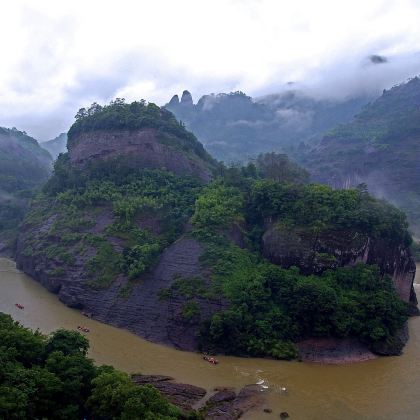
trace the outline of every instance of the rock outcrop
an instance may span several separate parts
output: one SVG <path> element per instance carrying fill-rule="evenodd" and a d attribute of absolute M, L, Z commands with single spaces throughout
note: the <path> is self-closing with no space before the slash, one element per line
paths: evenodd
<path fill-rule="evenodd" d="M 43 236 L 48 233 L 56 218 L 52 217 L 43 221 L 42 225 L 33 226 L 29 224 L 25 225 L 20 233 L 17 245 L 17 267 L 38 281 L 51 292 L 58 294 L 59 299 L 68 306 L 82 310 L 91 317 L 106 323 L 127 329 L 151 341 L 167 344 L 180 349 L 193 351 L 198 349 L 197 336 L 200 323 L 209 318 L 216 312 L 226 308 L 228 304 L 221 298 L 212 299 L 197 297 L 193 298 L 198 311 L 191 319 L 185 319 L 184 313 L 185 307 L 191 299 L 170 289 L 178 278 L 208 278 L 207 270 L 199 263 L 204 248 L 194 239 L 183 236 L 164 250 L 156 266 L 132 285 L 131 291 L 128 297 L 124 297 L 122 292 L 128 283 L 128 277 L 121 275 L 106 289 L 91 288 L 86 267 L 87 262 L 97 252 L 92 246 L 81 253 L 71 247 L 67 250 L 74 255 L 72 263 L 67 266 L 65 272 L 60 271 L 60 264 L 53 258 L 44 255 L 34 258 L 26 252 L 29 243 L 33 244 L 32 252 L 37 253 L 37 247 L 43 247 Z M 89 228 L 89 232 L 104 233 L 113 220 L 112 212 L 108 209 L 104 209 L 96 216 L 95 225 Z M 170 298 L 163 295 L 171 290 Z M 53 236 L 48 241 L 54 242 Z"/>
<path fill-rule="evenodd" d="M 140 375 L 136 374 L 132 376 L 132 381 L 138 385 L 152 385 L 172 403 L 180 408 L 187 414 L 194 409 L 198 409 L 205 420 L 234 420 L 239 419 L 242 415 L 251 410 L 255 410 L 262 407 L 265 399 L 261 393 L 261 389 L 256 385 L 248 385 L 241 389 L 238 393 L 232 388 L 222 388 L 215 391 L 217 392 L 208 398 L 206 390 L 196 386 L 185 384 L 175 382 L 172 377 L 159 375 Z"/>
<path fill-rule="evenodd" d="M 383 240 L 373 239 L 366 235 L 353 231 L 341 231 L 326 229 L 316 233 L 304 228 L 286 228 L 271 222 L 263 236 L 263 253 L 269 260 L 286 268 L 297 265 L 304 274 L 319 274 L 328 269 L 354 265 L 358 263 L 375 264 L 379 266 L 382 274 L 391 276 L 399 296 L 405 301 L 411 303 L 414 311 L 417 306 L 417 302 L 413 288 L 416 266 L 408 248 Z"/>
<path fill-rule="evenodd" d="M 180 142 L 176 136 L 151 128 L 133 131 L 125 130 L 115 130 L 111 131 L 99 130 L 79 134 L 68 144 L 69 154 L 72 165 L 77 168 L 83 168 L 91 162 L 106 161 L 119 158 L 124 160 L 125 165 L 130 165 L 135 168 L 164 169 L 182 176 L 188 175 L 197 177 L 207 182 L 213 177 L 208 163 L 192 153 L 187 153 L 176 145 Z"/>
<path fill-rule="evenodd" d="M 207 393 L 205 389 L 193 385 L 174 382 L 173 378 L 168 376 L 154 375 L 132 375 L 132 381 L 138 385 L 145 385 L 147 384 L 152 385 L 172 403 L 177 406 L 188 412 L 192 410 L 194 405 L 204 398 Z"/>
<path fill-rule="evenodd" d="M 366 345 L 362 344 L 358 340 L 349 338 L 345 339 L 329 338 L 309 338 L 298 343 L 299 354 L 302 361 L 323 363 L 330 364 L 340 364 L 345 363 L 360 362 L 374 359 L 378 357 L 368 349 Z"/>

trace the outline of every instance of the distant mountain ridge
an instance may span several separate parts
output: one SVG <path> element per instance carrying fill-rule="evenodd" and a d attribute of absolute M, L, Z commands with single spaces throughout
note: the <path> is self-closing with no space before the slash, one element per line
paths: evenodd
<path fill-rule="evenodd" d="M 51 140 L 40 143 L 40 146 L 49 152 L 51 156 L 52 156 L 54 160 L 57 158 L 60 153 L 65 153 L 67 150 L 67 133 L 62 133 L 55 138 Z"/>
<path fill-rule="evenodd" d="M 289 90 L 279 94 L 269 95 L 258 99 L 254 99 L 242 92 L 238 92 L 204 95 L 194 104 L 190 92 L 184 91 L 180 101 L 178 95 L 174 95 L 166 107 L 191 130 L 206 147 L 213 156 L 220 160 L 227 162 L 246 161 L 250 158 L 255 158 L 258 154 L 273 151 L 287 153 L 292 155 L 299 152 L 299 148 L 306 142 L 311 142 L 328 130 L 343 122 L 347 122 L 369 102 L 370 97 L 360 97 L 339 101 L 314 99 L 297 90 Z"/>
<path fill-rule="evenodd" d="M 408 81 L 383 92 L 382 96 L 365 107 L 351 122 L 339 126 L 324 136 L 318 144 L 312 146 L 301 156 L 300 163 L 308 169 L 316 181 L 328 184 L 337 188 L 349 188 L 365 182 L 369 191 L 378 197 L 382 197 L 399 207 L 407 213 L 412 228 L 417 236 L 420 234 L 420 78 L 416 77 Z"/>
<path fill-rule="evenodd" d="M 0 127 L 0 240 L 0 253 L 10 246 L 10 242 L 14 240 L 14 235 L 13 231 L 21 220 L 30 198 L 34 190 L 47 180 L 52 170 L 52 159 L 50 155 L 46 150 L 42 149 L 36 140 L 25 133 L 14 128 L 11 129 Z"/>

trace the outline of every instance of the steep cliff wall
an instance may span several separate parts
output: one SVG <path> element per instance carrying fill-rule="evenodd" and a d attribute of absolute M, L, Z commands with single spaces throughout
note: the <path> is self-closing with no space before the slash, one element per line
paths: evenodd
<path fill-rule="evenodd" d="M 304 274 L 319 274 L 326 270 L 344 266 L 350 266 L 362 262 L 366 264 L 375 264 L 379 266 L 382 274 L 391 276 L 399 296 L 405 301 L 412 303 L 412 309 L 415 313 L 417 302 L 413 287 L 413 283 L 416 270 L 416 266 L 408 248 L 400 244 L 395 244 L 390 241 L 374 239 L 365 234 L 353 231 L 341 231 L 326 229 L 316 232 L 303 228 L 287 228 L 271 223 L 263 235 L 263 253 L 269 260 L 286 268 L 297 265 Z"/>
<path fill-rule="evenodd" d="M 86 265 L 97 252 L 94 247 L 81 250 L 77 243 L 67 249 L 72 256 L 72 260 L 66 267 L 65 271 L 59 269 L 62 265 L 58 257 L 43 254 L 43 246 L 59 241 L 49 234 L 57 216 L 52 216 L 36 226 L 25 225 L 20 234 L 17 247 L 17 267 L 38 281 L 51 292 L 58 294 L 59 299 L 67 305 L 81 310 L 89 316 L 104 322 L 127 329 L 149 340 L 170 345 L 185 350 L 197 350 L 197 337 L 200 323 L 209 318 L 216 312 L 226 308 L 227 303 L 221 298 L 205 298 L 185 293 L 176 286 L 181 281 L 204 285 L 209 272 L 199 263 L 203 249 L 198 241 L 183 236 L 164 250 L 157 263 L 153 269 L 133 283 L 128 281 L 127 276 L 119 275 L 108 288 L 93 288 Z M 103 209 L 102 213 L 96 213 L 95 222 L 86 232 L 95 232 L 95 234 L 106 234 L 106 230 L 114 220 L 108 209 Z M 115 238 L 108 236 L 108 240 L 117 248 L 122 246 Z M 30 256 L 28 253 L 28 243 L 32 243 Z"/>
<path fill-rule="evenodd" d="M 117 158 L 123 158 L 126 164 L 135 167 L 154 169 L 165 169 L 179 175 L 188 175 L 198 177 L 207 183 L 212 177 L 209 164 L 192 153 L 177 147 L 178 140 L 175 136 L 150 128 L 139 130 L 120 130 L 110 131 L 100 130 L 78 134 L 68 146 L 70 159 L 73 165 L 78 168 L 82 168 L 91 162 L 101 160 L 105 161 Z"/>

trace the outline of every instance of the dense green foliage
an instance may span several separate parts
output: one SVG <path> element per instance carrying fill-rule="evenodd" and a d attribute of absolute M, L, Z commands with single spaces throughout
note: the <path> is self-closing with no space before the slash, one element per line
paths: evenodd
<path fill-rule="evenodd" d="M 283 224 L 291 226 L 305 226 L 318 231 L 331 226 L 359 231 L 392 242 L 410 242 L 406 221 L 400 212 L 388 204 L 375 200 L 362 191 L 353 190 L 337 191 L 325 186 L 283 184 L 269 180 L 258 180 L 233 186 L 220 180 L 206 188 L 197 200 L 193 222 L 195 227 L 193 234 L 208 245 L 203 261 L 211 267 L 213 292 L 223 295 L 230 303 L 229 309 L 215 315 L 202 326 L 201 341 L 203 348 L 224 351 L 234 354 L 245 354 L 289 359 L 298 356 L 293 343 L 302 338 L 316 336 L 355 337 L 372 346 L 391 340 L 407 318 L 407 308 L 397 295 L 390 278 L 381 276 L 378 267 L 361 265 L 351 268 L 341 268 L 324 272 L 321 276 L 304 276 L 295 268 L 285 270 L 263 259 L 258 252 L 258 242 L 265 220 L 278 218 Z M 248 230 L 241 228 L 248 247 L 243 249 L 226 239 L 226 229 L 235 224 L 239 226 L 248 226 Z"/>
<path fill-rule="evenodd" d="M 349 229 L 367 234 L 373 237 L 378 237 L 407 245 L 411 244 L 411 236 L 408 231 L 408 224 L 404 213 L 385 201 L 375 199 L 362 190 L 334 190 L 327 186 L 315 184 L 305 185 L 282 184 L 266 180 L 262 180 L 255 183 L 251 191 L 251 203 L 253 216 L 265 218 L 270 217 L 276 217 L 280 219 L 282 224 L 296 226 L 308 226 L 315 229 L 321 229 L 329 227 L 340 229 Z"/>
<path fill-rule="evenodd" d="M 171 144 L 177 146 L 187 152 L 191 151 L 203 159 L 213 163 L 213 160 L 193 134 L 185 129 L 184 125 L 177 121 L 173 114 L 165 109 L 151 103 L 146 104 L 144 100 L 127 104 L 124 99 L 116 99 L 108 105 L 102 106 L 95 103 L 91 105 L 88 109 L 83 108 L 78 111 L 75 122 L 70 129 L 68 133 L 68 143 L 70 147 L 75 138 L 81 133 L 98 130 L 137 130 L 147 128 L 153 128 L 174 136 Z"/>
<path fill-rule="evenodd" d="M 64 419 L 68 420 L 91 419 L 105 420 L 118 419 L 153 419 L 170 420 L 184 418 L 178 409 L 173 406 L 152 386 L 135 386 L 127 375 L 108 366 L 96 367 L 91 359 L 85 357 L 89 347 L 88 340 L 78 332 L 58 330 L 48 337 L 25 328 L 13 321 L 10 316 L 0 313 L 0 418 L 7 420 L 12 419 Z"/>

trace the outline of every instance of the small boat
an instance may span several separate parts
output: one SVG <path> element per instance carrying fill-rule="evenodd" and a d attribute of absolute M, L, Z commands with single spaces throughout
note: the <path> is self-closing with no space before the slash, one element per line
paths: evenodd
<path fill-rule="evenodd" d="M 89 328 L 82 326 L 77 326 L 77 328 L 79 331 L 86 332 L 86 333 L 90 332 Z"/>
<path fill-rule="evenodd" d="M 24 308 L 24 306 L 20 304 L 16 303 L 15 306 L 18 308 L 23 310 Z"/>
<path fill-rule="evenodd" d="M 203 356 L 203 359 L 208 362 L 215 365 L 219 363 L 217 359 L 213 357 L 209 356 Z"/>

